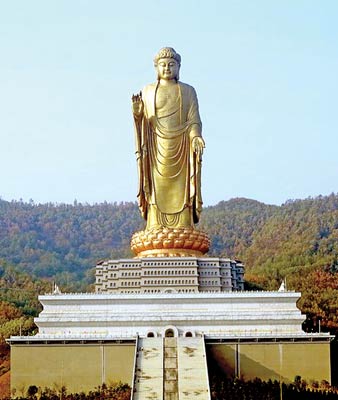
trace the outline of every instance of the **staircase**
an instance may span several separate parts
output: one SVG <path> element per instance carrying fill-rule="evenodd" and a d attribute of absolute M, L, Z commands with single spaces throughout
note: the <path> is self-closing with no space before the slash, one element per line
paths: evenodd
<path fill-rule="evenodd" d="M 210 394 L 208 374 L 207 367 L 205 350 L 204 339 L 203 337 L 180 337 L 176 340 L 178 341 L 177 350 L 178 359 L 179 395 L 179 400 L 189 400 L 193 399 L 200 400 L 210 400 Z"/>
<path fill-rule="evenodd" d="M 164 340 L 164 380 L 163 384 L 164 388 L 164 396 L 163 400 L 179 400 L 178 393 L 178 379 L 177 356 L 177 339 L 173 337 L 165 337 Z"/>
<path fill-rule="evenodd" d="M 135 364 L 134 388 L 131 400 L 210 400 L 210 394 L 204 341 L 203 337 L 168 337 L 164 338 L 139 338 Z"/>
<path fill-rule="evenodd" d="M 163 338 L 140 338 L 138 341 L 138 347 L 136 355 L 136 360 L 134 382 L 134 391 L 132 395 L 133 400 L 163 400 Z"/>

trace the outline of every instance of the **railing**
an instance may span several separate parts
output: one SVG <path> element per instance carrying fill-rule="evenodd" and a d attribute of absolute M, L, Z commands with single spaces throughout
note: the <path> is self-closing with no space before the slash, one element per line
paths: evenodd
<path fill-rule="evenodd" d="M 150 294 L 153 296 L 174 295 L 178 295 L 184 297 L 188 297 L 192 295 L 197 297 L 201 296 L 202 297 L 208 294 L 204 292 L 176 293 L 166 293 L 162 292 L 154 293 L 116 293 L 110 292 L 93 292 L 81 293 L 77 292 L 71 293 L 62 293 L 58 294 L 52 293 L 46 293 L 43 295 L 39 295 L 39 297 L 44 296 L 63 297 L 61 296 L 92 297 L 96 296 L 101 297 L 111 297 L 113 298 L 117 296 L 120 297 L 143 297 L 146 295 L 148 298 Z M 243 294 L 258 294 L 264 296 L 262 297 L 274 294 L 282 295 L 287 294 L 301 294 L 293 290 L 285 290 L 284 292 L 280 292 L 277 290 L 269 290 L 254 291 L 248 290 L 240 290 L 240 291 L 226 293 L 220 292 L 215 295 L 229 295 L 227 296 L 235 295 L 237 296 Z M 127 287 L 122 289 L 129 289 Z M 189 286 L 189 284 L 186 285 Z"/>
<path fill-rule="evenodd" d="M 135 399 L 134 398 L 135 381 L 136 379 L 136 368 L 138 352 L 139 341 L 139 337 L 137 334 L 136 341 L 134 356 L 134 365 L 132 374 L 133 374 L 131 390 L 131 400 Z"/>
<path fill-rule="evenodd" d="M 162 339 L 162 399 L 164 399 L 165 391 L 165 336 L 163 336 Z"/>
<path fill-rule="evenodd" d="M 209 378 L 208 369 L 206 353 L 205 342 L 205 338 L 203 333 L 202 335 L 203 347 L 205 368 L 206 374 L 207 385 L 208 391 L 208 398 L 211 399 L 210 389 Z"/>
<path fill-rule="evenodd" d="M 30 336 L 31 335 L 25 336 L 11 336 L 9 340 L 17 340 L 22 339 L 32 341 L 48 340 L 52 339 L 57 340 L 63 340 L 67 341 L 76 340 L 80 340 L 84 341 L 89 340 L 111 340 L 115 341 L 122 340 L 120 341 L 131 340 L 136 340 L 137 336 L 130 335 L 124 334 L 126 335 L 118 335 L 96 334 L 87 333 L 85 334 L 64 334 L 60 333 L 52 334 L 42 334 L 38 333 L 38 334 Z"/>

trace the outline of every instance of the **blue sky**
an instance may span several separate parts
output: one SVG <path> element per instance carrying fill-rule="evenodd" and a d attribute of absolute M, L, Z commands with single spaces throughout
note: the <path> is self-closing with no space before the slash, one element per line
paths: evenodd
<path fill-rule="evenodd" d="M 338 191 L 338 1 L 226 1 L 102 1 L 58 0 L 0 1 L 0 197 L 6 200 L 32 199 L 36 202 L 73 202 L 132 201 L 136 200 L 137 180 L 130 96 L 155 79 L 152 59 L 162 46 L 173 46 L 182 55 L 181 80 L 194 86 L 198 94 L 206 148 L 203 164 L 202 188 L 205 206 L 235 197 L 246 197 L 273 204 L 280 204 L 290 199 L 329 194 Z"/>

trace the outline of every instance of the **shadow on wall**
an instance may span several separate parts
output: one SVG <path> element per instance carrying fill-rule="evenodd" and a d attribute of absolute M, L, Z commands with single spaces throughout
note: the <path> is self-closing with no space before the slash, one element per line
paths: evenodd
<path fill-rule="evenodd" d="M 219 373 L 221 370 L 227 377 L 238 377 L 245 380 L 250 380 L 256 377 L 266 381 L 270 379 L 273 380 L 280 380 L 280 378 L 286 383 L 290 383 L 290 380 L 284 376 L 280 376 L 280 372 L 269 368 L 239 352 L 238 353 L 236 345 L 214 345 L 206 345 L 206 349 L 208 368 L 210 375 L 214 372 Z"/>

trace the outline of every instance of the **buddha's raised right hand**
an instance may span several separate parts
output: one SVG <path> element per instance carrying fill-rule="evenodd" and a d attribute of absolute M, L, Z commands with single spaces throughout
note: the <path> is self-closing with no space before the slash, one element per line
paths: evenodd
<path fill-rule="evenodd" d="M 139 92 L 141 93 L 132 96 L 132 105 L 133 113 L 136 117 L 140 117 L 143 115 L 143 111 L 144 107 L 142 99 L 142 92 Z"/>

